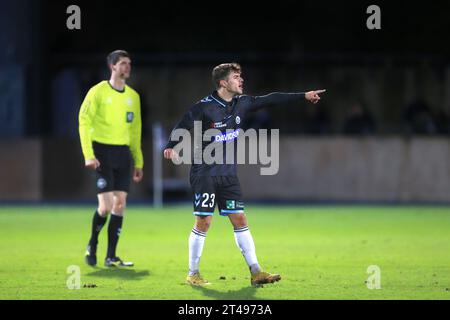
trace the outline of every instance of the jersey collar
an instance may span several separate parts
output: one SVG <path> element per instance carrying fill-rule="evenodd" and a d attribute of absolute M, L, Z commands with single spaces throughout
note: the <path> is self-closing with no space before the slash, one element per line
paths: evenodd
<path fill-rule="evenodd" d="M 212 99 L 219 103 L 222 107 L 226 107 L 233 103 L 234 97 L 232 101 L 228 102 L 223 99 L 218 95 L 217 90 L 215 90 L 210 96 Z"/>
<path fill-rule="evenodd" d="M 108 79 L 107 82 L 111 89 L 115 90 L 116 92 L 123 93 L 125 92 L 126 87 L 125 85 L 123 90 L 119 90 L 113 87 L 109 81 Z"/>

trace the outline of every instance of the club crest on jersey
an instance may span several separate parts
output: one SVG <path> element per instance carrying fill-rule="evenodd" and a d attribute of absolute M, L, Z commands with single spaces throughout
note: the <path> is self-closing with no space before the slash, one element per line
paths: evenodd
<path fill-rule="evenodd" d="M 241 120 L 239 116 L 236 116 L 235 120 L 236 122 L 236 124 L 240 124 Z"/>

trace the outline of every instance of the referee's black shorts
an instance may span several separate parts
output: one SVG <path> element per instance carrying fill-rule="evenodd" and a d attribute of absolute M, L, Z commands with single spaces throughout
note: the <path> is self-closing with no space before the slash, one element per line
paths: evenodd
<path fill-rule="evenodd" d="M 131 161 L 132 163 L 131 153 L 127 145 L 112 145 L 102 144 L 94 141 L 93 144 L 94 155 L 99 160 L 100 165 L 96 170 L 96 183 L 97 193 L 101 193 L 113 191 L 123 191 L 128 193 L 130 188 L 131 174 Z"/>

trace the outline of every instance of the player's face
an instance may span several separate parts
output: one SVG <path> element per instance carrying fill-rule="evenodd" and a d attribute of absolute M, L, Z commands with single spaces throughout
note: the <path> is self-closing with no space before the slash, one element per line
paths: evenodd
<path fill-rule="evenodd" d="M 119 75 L 120 78 L 127 79 L 130 77 L 131 67 L 131 60 L 127 57 L 121 57 L 118 62 L 114 65 L 112 65 L 112 72 L 114 72 Z"/>
<path fill-rule="evenodd" d="M 243 85 L 244 81 L 241 75 L 241 73 L 235 72 L 231 72 L 228 76 L 226 82 L 226 86 L 225 86 L 228 91 L 237 95 L 239 95 L 243 93 Z"/>

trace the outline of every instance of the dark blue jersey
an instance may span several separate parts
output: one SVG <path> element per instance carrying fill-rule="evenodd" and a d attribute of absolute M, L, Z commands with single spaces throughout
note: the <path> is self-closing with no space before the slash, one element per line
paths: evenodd
<path fill-rule="evenodd" d="M 248 112 L 267 106 L 276 105 L 292 102 L 299 102 L 304 100 L 305 93 L 273 93 L 262 96 L 254 96 L 244 95 L 236 96 L 229 102 L 222 100 L 215 90 L 212 94 L 204 98 L 191 107 L 188 111 L 173 129 L 184 129 L 191 130 L 194 126 L 194 121 L 201 121 L 202 135 L 209 129 L 216 129 L 217 133 L 213 135 L 209 141 L 202 141 L 201 149 L 202 153 L 193 153 L 202 155 L 206 147 L 212 143 L 223 143 L 223 164 L 207 164 L 197 158 L 198 163 L 194 160 L 191 169 L 191 175 L 226 176 L 237 176 L 237 170 L 236 161 L 226 164 L 226 149 L 225 144 L 230 143 L 236 144 L 239 130 Z M 180 141 L 174 141 L 172 133 L 169 141 L 165 148 L 173 148 Z M 235 148 L 234 157 L 236 160 L 236 154 L 237 148 Z"/>

